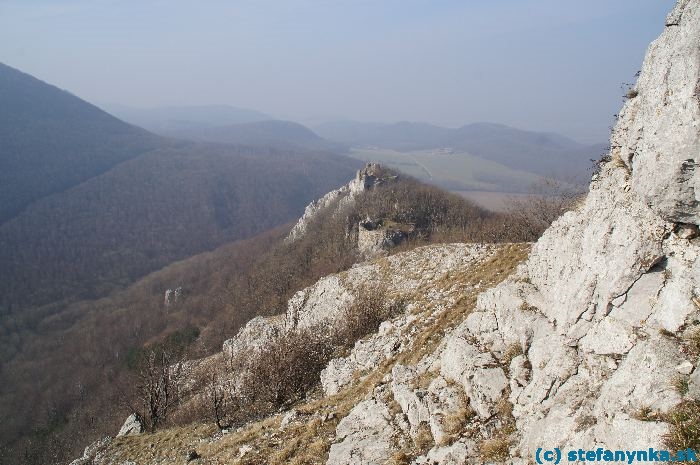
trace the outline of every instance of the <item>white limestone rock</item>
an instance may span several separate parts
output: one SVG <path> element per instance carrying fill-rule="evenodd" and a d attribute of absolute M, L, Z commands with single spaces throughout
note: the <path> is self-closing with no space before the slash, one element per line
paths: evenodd
<path fill-rule="evenodd" d="M 621 362 L 619 367 L 603 386 L 596 404 L 596 416 L 609 416 L 616 412 L 634 413 L 642 407 L 649 407 L 654 410 L 667 411 L 681 400 L 672 383 L 676 375 L 675 368 L 681 361 L 676 343 L 662 337 L 651 339 L 639 342 Z"/>
<path fill-rule="evenodd" d="M 689 375 L 693 372 L 694 368 L 693 364 L 689 361 L 685 360 L 675 368 L 678 373 L 685 375 Z"/>
<path fill-rule="evenodd" d="M 431 416 L 428 406 L 427 391 L 414 389 L 411 385 L 416 377 L 415 370 L 405 366 L 398 364 L 392 368 L 392 376 L 391 389 L 395 400 L 400 406 L 410 425 L 410 432 L 411 436 L 416 436 L 421 423 L 429 424 Z"/>
<path fill-rule="evenodd" d="M 137 435 L 142 433 L 144 429 L 142 423 L 140 419 L 136 413 L 132 413 L 132 414 L 128 416 L 124 423 L 115 437 L 120 437 L 132 435 Z"/>
<path fill-rule="evenodd" d="M 668 433 L 669 429 L 667 424 L 659 422 L 637 420 L 624 413 L 619 413 L 610 421 L 604 419 L 595 426 L 595 434 L 600 443 L 605 444 L 610 450 L 646 450 L 651 447 L 652 448 L 664 450 L 663 437 Z"/>
<path fill-rule="evenodd" d="M 700 369 L 696 366 L 693 372 L 690 376 L 688 382 L 688 395 L 692 398 L 700 401 Z"/>
<path fill-rule="evenodd" d="M 392 437 L 397 433 L 391 423 L 391 415 L 386 404 L 375 399 L 371 399 L 358 403 L 346 417 L 341 420 L 336 429 L 336 442 L 331 446 L 327 465 L 379 465 L 387 463 L 394 449 Z"/>
<path fill-rule="evenodd" d="M 461 337 L 450 337 L 447 342 L 442 358 L 441 374 L 448 379 L 459 382 L 463 387 L 474 409 L 481 417 L 486 418 L 491 417 L 496 402 L 501 398 L 504 391 L 509 384 L 502 368 L 494 365 L 496 361 L 490 353 L 481 351 L 478 347 L 472 344 Z"/>
<path fill-rule="evenodd" d="M 340 211 L 343 206 L 353 202 L 356 196 L 375 185 L 378 181 L 376 174 L 380 166 L 370 162 L 366 167 L 358 171 L 354 179 L 347 184 L 339 188 L 328 193 L 321 198 L 310 203 L 306 208 L 302 216 L 293 227 L 286 239 L 289 242 L 293 242 L 304 235 L 311 221 L 321 212 L 330 208 L 334 209 L 334 211 Z"/>
<path fill-rule="evenodd" d="M 464 438 L 448 446 L 442 447 L 434 447 L 424 456 L 417 457 L 411 464 L 418 465 L 432 465 L 436 464 L 445 465 L 461 465 L 474 462 L 473 460 L 468 460 L 478 455 L 478 448 L 475 441 Z"/>
<path fill-rule="evenodd" d="M 112 439 L 111 437 L 105 437 L 97 441 L 96 441 L 85 448 L 84 451 L 83 456 L 71 462 L 69 465 L 91 465 L 94 459 L 99 456 L 102 451 L 111 443 Z"/>
<path fill-rule="evenodd" d="M 325 395 L 333 395 L 338 393 L 345 386 L 351 383 L 357 366 L 347 358 L 338 358 L 330 361 L 324 370 L 323 369 L 320 375 L 321 384 Z"/>
<path fill-rule="evenodd" d="M 259 351 L 281 335 L 284 329 L 282 321 L 278 318 L 274 318 L 256 317 L 249 321 L 238 333 L 234 338 L 224 341 L 222 350 L 225 356 L 229 359 L 233 359 L 237 357 L 244 356 L 252 351 Z"/>

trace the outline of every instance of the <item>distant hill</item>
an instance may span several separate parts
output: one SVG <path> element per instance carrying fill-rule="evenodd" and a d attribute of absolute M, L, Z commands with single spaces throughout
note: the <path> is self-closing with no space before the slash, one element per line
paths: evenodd
<path fill-rule="evenodd" d="M 571 181 L 586 182 L 590 176 L 591 158 L 597 159 L 604 150 L 606 144 L 584 145 L 557 134 L 521 130 L 499 124 L 485 123 L 476 123 L 453 129 L 421 123 L 402 122 L 390 124 L 342 122 L 320 124 L 313 129 L 322 137 L 358 148 L 385 149 L 406 152 L 445 148 L 501 164 L 507 169 L 527 172 L 542 176 L 551 176 Z"/>
<path fill-rule="evenodd" d="M 587 181 L 590 177 L 591 158 L 597 159 L 604 150 L 605 144 L 584 145 L 557 134 L 521 130 L 503 125 L 487 123 L 477 123 L 461 127 L 453 131 L 445 145 L 465 150 L 471 154 L 517 169 L 533 172 L 540 175 L 575 179 L 579 181 Z"/>
<path fill-rule="evenodd" d="M 270 116 L 254 110 L 225 105 L 184 106 L 173 106 L 149 108 L 137 108 L 114 104 L 104 104 L 104 108 L 111 113 L 124 120 L 162 135 L 172 135 L 173 132 L 213 127 L 233 125 L 274 119 Z"/>
<path fill-rule="evenodd" d="M 185 129 L 177 131 L 168 131 L 169 135 L 188 139 L 224 143 L 229 143 L 253 146 L 263 146 L 312 150 L 345 151 L 348 147 L 343 143 L 331 142 L 320 137 L 314 132 L 308 128 L 295 122 L 276 120 L 245 123 L 233 125 Z"/>
<path fill-rule="evenodd" d="M 402 122 L 390 124 L 354 122 L 329 122 L 313 127 L 317 134 L 329 140 L 340 142 L 353 146 L 375 146 L 381 148 L 387 148 L 402 151 L 429 149 L 443 146 L 453 130 L 424 123 Z"/>
<path fill-rule="evenodd" d="M 0 224 L 19 213 L 31 203 L 44 196 L 60 192 L 108 170 L 116 165 L 162 145 L 162 139 L 121 121 L 90 104 L 81 100 L 66 92 L 10 67 L 0 63 Z"/>

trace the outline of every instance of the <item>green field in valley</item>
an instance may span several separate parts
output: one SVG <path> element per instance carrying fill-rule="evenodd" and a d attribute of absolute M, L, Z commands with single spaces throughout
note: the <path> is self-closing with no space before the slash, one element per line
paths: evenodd
<path fill-rule="evenodd" d="M 512 169 L 499 163 L 474 156 L 464 152 L 450 152 L 446 149 L 438 149 L 404 152 L 387 149 L 375 148 L 354 148 L 349 151 L 349 156 L 365 161 L 373 161 L 396 169 L 409 175 L 454 191 L 483 191 L 524 193 L 529 191 L 532 185 L 542 178 L 538 175 L 524 171 Z"/>

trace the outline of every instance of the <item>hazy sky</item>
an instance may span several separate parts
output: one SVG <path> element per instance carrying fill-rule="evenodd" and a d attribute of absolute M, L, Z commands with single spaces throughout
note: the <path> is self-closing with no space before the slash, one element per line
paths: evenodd
<path fill-rule="evenodd" d="M 0 0 L 0 60 L 95 103 L 107 102 L 135 106 L 226 104 L 256 109 L 279 117 L 305 122 L 333 119 L 372 121 L 424 121 L 452 127 L 479 121 L 499 122 L 527 129 L 556 131 L 583 141 L 606 141 L 612 118 L 621 105 L 621 83 L 633 81 L 648 43 L 661 32 L 665 15 L 674 3 L 668 0 L 137 0 Z"/>

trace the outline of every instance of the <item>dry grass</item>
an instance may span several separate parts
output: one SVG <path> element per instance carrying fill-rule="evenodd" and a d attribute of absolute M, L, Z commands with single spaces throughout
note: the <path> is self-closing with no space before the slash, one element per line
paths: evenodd
<path fill-rule="evenodd" d="M 478 293 L 504 280 L 528 254 L 530 246 L 526 244 L 504 244 L 490 258 L 467 269 L 451 273 L 443 277 L 438 284 L 440 289 L 464 289 L 454 305 L 441 311 L 430 325 L 425 326 L 419 318 L 409 330 L 418 330 L 410 347 L 393 358 L 382 362 L 375 370 L 359 378 L 336 395 L 299 403 L 294 407 L 305 420 L 293 423 L 283 430 L 279 429 L 280 416 L 273 416 L 249 424 L 237 431 L 216 437 L 217 428 L 212 425 L 197 425 L 160 431 L 156 433 L 117 439 L 106 452 L 120 461 L 130 460 L 139 463 L 182 463 L 190 450 L 195 449 L 201 457 L 195 463 L 202 464 L 251 465 L 256 464 L 321 464 L 326 462 L 338 422 L 348 414 L 353 407 L 376 387 L 395 364 L 414 365 L 426 355 L 434 352 L 445 334 L 460 323 L 473 310 Z M 507 418 L 496 435 L 482 443 L 482 456 L 494 459 L 508 455 L 508 436 L 512 431 Z M 410 455 L 425 452 L 435 444 L 427 424 L 423 424 L 414 440 L 416 451 L 397 451 L 391 459 L 396 465 L 410 463 Z M 447 420 L 456 436 L 472 413 L 466 405 Z M 412 296 L 402 296 L 418 304 L 427 314 L 435 309 L 434 304 L 425 297 L 429 289 L 420 288 Z M 335 413 L 332 419 L 322 421 L 316 413 Z M 249 446 L 253 449 L 240 458 L 239 451 L 242 446 Z M 377 261 L 389 268 L 385 258 Z M 429 383 L 431 379 L 427 376 L 420 384 Z M 479 282 L 480 288 L 473 288 Z"/>
<path fill-rule="evenodd" d="M 413 439 L 417 454 L 416 455 L 426 454 L 435 444 L 429 425 L 426 423 L 421 423 L 418 428 L 415 436 Z"/>
<path fill-rule="evenodd" d="M 390 459 L 387 465 L 410 465 L 411 461 L 411 456 L 404 451 L 399 451 L 394 453 Z"/>
<path fill-rule="evenodd" d="M 417 377 L 413 379 L 412 383 L 412 387 L 416 389 L 424 390 L 428 388 L 432 382 L 440 373 L 428 370 L 418 375 Z"/>
<path fill-rule="evenodd" d="M 504 462 L 509 459 L 510 437 L 516 431 L 515 420 L 512 414 L 513 410 L 513 406 L 509 401 L 510 389 L 506 389 L 503 395 L 496 404 L 496 415 L 500 423 L 500 427 L 493 431 L 489 436 L 481 441 L 479 447 L 481 458 L 486 462 Z"/>
<path fill-rule="evenodd" d="M 621 168 L 625 170 L 628 174 L 630 173 L 630 169 L 629 167 L 624 161 L 621 157 L 619 149 L 612 151 L 611 160 L 612 165 L 616 168 Z"/>
<path fill-rule="evenodd" d="M 508 439 L 505 437 L 496 437 L 482 441 L 479 448 L 482 459 L 486 462 L 505 462 L 509 457 L 509 449 L 510 445 Z"/>
<path fill-rule="evenodd" d="M 688 448 L 695 450 L 700 450 L 700 402 L 696 401 L 684 401 L 672 409 L 672 411 L 665 415 L 664 420 L 670 424 L 670 430 L 668 434 L 665 438 L 665 444 L 671 451 L 684 450 Z"/>
<path fill-rule="evenodd" d="M 700 328 L 694 328 L 686 333 L 683 338 L 683 342 L 688 354 L 695 357 L 700 356 Z"/>
<path fill-rule="evenodd" d="M 517 342 L 509 345 L 504 352 L 501 362 L 504 369 L 508 372 L 512 360 L 518 356 L 523 354 L 522 345 Z"/>
<path fill-rule="evenodd" d="M 667 338 L 672 339 L 677 339 L 677 335 L 674 333 L 664 328 L 662 328 L 659 330 L 659 334 Z"/>
<path fill-rule="evenodd" d="M 672 381 L 674 389 L 682 396 L 686 395 L 689 389 L 689 385 L 688 378 L 679 374 L 678 376 L 674 377 Z"/>
<path fill-rule="evenodd" d="M 576 426 L 575 429 L 576 432 L 580 432 L 588 429 L 595 425 L 597 421 L 596 417 L 592 415 L 582 415 L 577 417 L 575 421 Z"/>
<path fill-rule="evenodd" d="M 465 428 L 467 421 L 475 416 L 475 411 L 468 405 L 463 405 L 458 409 L 447 413 L 443 418 L 442 424 L 445 435 L 438 445 L 443 446 L 448 445 L 458 439 Z"/>
<path fill-rule="evenodd" d="M 659 412 L 655 411 L 649 406 L 641 406 L 639 410 L 632 415 L 632 417 L 638 420 L 643 421 L 650 421 L 655 422 L 661 420 L 661 415 Z"/>
<path fill-rule="evenodd" d="M 513 404 L 507 399 L 510 394 L 510 389 L 507 387 L 507 391 L 502 398 L 497 401 L 495 407 L 497 413 L 500 419 L 506 423 L 510 423 L 514 422 L 513 413 Z"/>
<path fill-rule="evenodd" d="M 433 352 L 446 333 L 461 323 L 474 308 L 478 294 L 486 288 L 492 287 L 502 281 L 513 272 L 517 265 L 527 257 L 530 249 L 530 244 L 505 244 L 491 257 L 465 270 L 461 270 L 443 278 L 438 284 L 431 283 L 430 288 L 449 289 L 456 285 L 461 286 L 467 285 L 468 290 L 459 297 L 455 305 L 439 314 L 435 322 L 421 332 L 413 344 L 417 350 L 410 351 L 410 356 L 400 362 L 409 365 L 416 365 L 425 355 Z M 432 308 L 431 302 L 421 302 L 428 311 Z M 419 289 L 415 296 L 426 295 L 423 289 Z M 476 284 L 481 284 L 477 290 L 471 287 Z"/>

